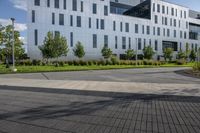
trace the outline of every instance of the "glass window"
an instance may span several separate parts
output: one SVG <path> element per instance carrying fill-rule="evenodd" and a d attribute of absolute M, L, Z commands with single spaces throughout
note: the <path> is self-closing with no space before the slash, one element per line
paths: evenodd
<path fill-rule="evenodd" d="M 50 7 L 50 0 L 47 0 L 47 7 Z"/>
<path fill-rule="evenodd" d="M 170 37 L 170 29 L 167 29 L 167 36 Z"/>
<path fill-rule="evenodd" d="M 165 6 L 163 4 L 162 9 L 162 13 L 165 14 Z"/>
<path fill-rule="evenodd" d="M 84 5 L 82 0 L 81 2 L 81 12 L 85 11 L 84 10 L 84 7 L 83 9 Z"/>
<path fill-rule="evenodd" d="M 104 47 L 108 47 L 108 35 L 104 35 Z"/>
<path fill-rule="evenodd" d="M 35 10 L 32 10 L 32 23 L 35 23 Z"/>
<path fill-rule="evenodd" d="M 72 3 L 72 9 L 73 11 L 77 11 L 77 0 L 73 0 Z"/>
<path fill-rule="evenodd" d="M 63 0 L 63 9 L 66 9 L 66 0 Z"/>
<path fill-rule="evenodd" d="M 64 25 L 64 14 L 59 14 L 59 25 Z"/>
<path fill-rule="evenodd" d="M 129 23 L 125 23 L 125 26 L 126 32 L 129 32 Z"/>
<path fill-rule="evenodd" d="M 73 32 L 70 32 L 70 46 L 73 47 Z"/>
<path fill-rule="evenodd" d="M 120 30 L 122 33 L 123 29 L 123 24 L 124 23 L 120 22 Z"/>
<path fill-rule="evenodd" d="M 174 30 L 174 36 L 176 39 L 176 30 Z"/>
<path fill-rule="evenodd" d="M 143 46 L 145 49 L 146 45 L 146 39 L 144 39 L 143 44 L 144 42 L 144 46 Z"/>
<path fill-rule="evenodd" d="M 159 23 L 158 22 L 158 16 L 156 14 L 154 17 L 155 21 L 155 24 Z"/>
<path fill-rule="evenodd" d="M 126 37 L 122 37 L 122 49 L 126 49 Z"/>
<path fill-rule="evenodd" d="M 131 49 L 131 38 L 129 36 L 129 49 Z"/>
<path fill-rule="evenodd" d="M 99 19 L 96 19 L 96 28 L 99 29 Z"/>
<path fill-rule="evenodd" d="M 34 36 L 35 44 L 37 47 L 38 43 L 38 30 L 36 28 L 34 31 Z"/>
<path fill-rule="evenodd" d="M 142 25 L 142 34 L 144 34 L 144 32 L 145 28 L 144 30 L 144 25 Z"/>
<path fill-rule="evenodd" d="M 59 8 L 59 0 L 55 0 L 54 3 L 55 8 Z"/>
<path fill-rule="evenodd" d="M 77 16 L 77 27 L 81 27 L 81 16 Z"/>
<path fill-rule="evenodd" d="M 52 13 L 52 23 L 54 26 L 55 22 L 55 13 Z"/>
<path fill-rule="evenodd" d="M 74 16 L 70 15 L 70 26 L 73 26 L 73 17 Z"/>
<path fill-rule="evenodd" d="M 113 21 L 113 31 L 116 31 L 116 21 Z"/>
<path fill-rule="evenodd" d="M 150 33 L 150 26 L 147 26 L 147 30 L 146 28 L 147 32 L 147 35 L 151 34 Z"/>
<path fill-rule="evenodd" d="M 103 30 L 105 27 L 104 19 L 101 19 L 101 29 Z"/>
<path fill-rule="evenodd" d="M 142 50 L 142 42 L 141 38 L 138 38 L 138 50 Z"/>
<path fill-rule="evenodd" d="M 93 48 L 97 48 L 97 35 L 95 34 L 93 34 Z"/>
<path fill-rule="evenodd" d="M 135 33 L 139 33 L 139 29 L 138 24 L 135 24 Z"/>
<path fill-rule="evenodd" d="M 89 28 L 91 28 L 91 18 L 89 18 Z"/>
<path fill-rule="evenodd" d="M 104 15 L 107 16 L 108 16 L 108 6 L 104 6 Z"/>
<path fill-rule="evenodd" d="M 160 4 L 157 4 L 157 12 L 160 13 Z"/>
<path fill-rule="evenodd" d="M 158 49 L 158 42 L 159 41 L 155 40 L 155 51 L 159 50 Z"/>
<path fill-rule="evenodd" d="M 153 12 L 155 12 L 155 3 L 153 3 Z"/>
<path fill-rule="evenodd" d="M 97 4 L 93 3 L 93 14 L 97 14 Z"/>
<path fill-rule="evenodd" d="M 157 35 L 160 36 L 160 27 L 157 27 Z"/>
<path fill-rule="evenodd" d="M 40 6 L 40 0 L 34 0 L 34 5 L 36 6 Z"/>
<path fill-rule="evenodd" d="M 119 48 L 118 47 L 118 38 L 119 37 L 115 36 L 115 49 Z"/>
<path fill-rule="evenodd" d="M 171 8 L 171 15 L 174 16 L 174 8 Z"/>

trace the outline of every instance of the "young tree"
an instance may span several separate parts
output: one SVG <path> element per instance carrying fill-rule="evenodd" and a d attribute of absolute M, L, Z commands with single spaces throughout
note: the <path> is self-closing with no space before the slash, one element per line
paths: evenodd
<path fill-rule="evenodd" d="M 1 49 L 3 50 L 1 50 L 3 54 L 3 56 L 7 57 L 7 59 L 11 59 L 12 55 L 12 25 L 7 25 L 9 26 L 3 27 L 1 25 L 0 30 L 1 28 L 0 35 L 0 44 L 4 44 L 4 48 Z M 25 51 L 23 47 L 22 48 L 23 42 L 19 39 L 20 35 L 19 31 L 14 31 L 14 40 L 15 44 L 14 45 L 15 59 L 17 60 L 21 58 L 25 53 Z"/>
<path fill-rule="evenodd" d="M 57 61 L 59 57 L 63 56 L 67 56 L 68 51 L 69 53 L 69 48 L 68 47 L 66 38 L 62 36 L 59 35 L 61 34 L 58 34 L 54 36 L 54 44 L 53 42 L 54 46 L 54 55 L 56 59 L 57 57 Z"/>
<path fill-rule="evenodd" d="M 192 49 L 190 53 L 189 57 L 191 61 L 195 61 L 197 57 L 197 55 L 194 49 Z"/>
<path fill-rule="evenodd" d="M 0 23 L 0 47 L 2 45 L 3 41 L 3 32 L 4 28 Z"/>
<path fill-rule="evenodd" d="M 107 47 L 103 47 L 102 52 L 101 50 L 102 55 L 105 59 L 109 59 L 112 55 L 112 50 L 111 49 Z"/>
<path fill-rule="evenodd" d="M 186 53 L 181 50 L 180 50 L 177 55 L 177 59 L 185 59 L 186 57 Z"/>
<path fill-rule="evenodd" d="M 74 56 L 75 56 L 79 58 L 80 59 L 84 57 L 85 55 L 84 47 L 81 43 L 81 42 L 78 41 L 74 49 L 73 48 Z"/>
<path fill-rule="evenodd" d="M 144 58 L 149 60 L 152 59 L 155 54 L 155 53 L 152 47 L 150 46 L 148 46 L 143 49 Z"/>
<path fill-rule="evenodd" d="M 62 36 L 59 35 L 61 34 L 58 34 L 54 36 L 52 32 L 48 32 L 46 38 L 45 36 L 44 44 L 40 46 L 39 47 L 39 48 L 41 51 L 43 58 L 46 58 L 47 60 L 51 58 L 56 58 L 58 60 L 59 57 L 63 56 L 67 56 L 68 51 L 69 51 L 66 38 Z"/>
<path fill-rule="evenodd" d="M 163 52 L 164 54 L 165 62 L 168 58 L 170 62 L 171 61 L 173 56 L 173 49 L 171 48 L 165 48 Z"/>
<path fill-rule="evenodd" d="M 189 47 L 189 43 L 186 43 L 186 49 L 185 52 L 187 61 L 188 60 L 190 53 L 191 52 Z"/>
<path fill-rule="evenodd" d="M 44 59 L 48 59 L 47 60 L 51 58 L 55 58 L 54 51 L 54 37 L 52 32 L 48 32 L 47 35 L 44 40 L 43 45 L 42 45 L 38 47 L 40 50 Z"/>
<path fill-rule="evenodd" d="M 125 51 L 126 57 L 128 60 L 131 60 L 135 54 L 135 53 L 134 49 L 127 49 L 129 50 Z"/>

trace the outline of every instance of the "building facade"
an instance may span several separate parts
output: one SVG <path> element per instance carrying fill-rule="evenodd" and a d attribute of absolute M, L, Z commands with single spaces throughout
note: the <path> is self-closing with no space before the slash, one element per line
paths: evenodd
<path fill-rule="evenodd" d="M 163 49 L 169 47 L 174 48 L 174 55 L 180 50 L 184 51 L 187 43 L 188 43 L 190 48 L 197 50 L 200 46 L 200 13 L 194 11 L 190 11 L 189 8 L 174 4 L 159 0 L 84 0 L 28 0 L 28 54 L 31 59 L 41 59 L 42 57 L 38 46 L 43 44 L 44 39 L 48 31 L 51 31 L 56 34 L 60 34 L 67 38 L 68 44 L 70 50 L 67 57 L 63 57 L 62 59 L 76 59 L 73 55 L 73 49 L 76 43 L 79 41 L 83 44 L 86 52 L 85 59 L 101 59 L 101 49 L 106 46 L 112 49 L 113 53 L 122 59 L 124 58 L 124 54 L 127 49 L 136 49 L 138 54 L 142 54 L 142 49 L 146 46 L 150 45 L 156 51 L 155 59 L 163 55 Z"/>

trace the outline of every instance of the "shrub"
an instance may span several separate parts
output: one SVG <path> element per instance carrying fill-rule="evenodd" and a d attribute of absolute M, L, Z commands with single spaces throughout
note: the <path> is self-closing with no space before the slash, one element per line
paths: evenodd
<path fill-rule="evenodd" d="M 32 63 L 33 66 L 40 66 L 42 64 L 41 60 L 33 60 Z"/>
<path fill-rule="evenodd" d="M 114 65 L 118 65 L 119 64 L 119 60 L 116 56 L 112 56 L 111 59 L 112 64 Z"/>
<path fill-rule="evenodd" d="M 199 62 L 195 63 L 195 65 L 193 67 L 193 71 L 199 71 L 200 73 L 200 62 Z"/>
<path fill-rule="evenodd" d="M 65 63 L 64 61 L 60 61 L 58 62 L 59 66 L 64 67 Z"/>
<path fill-rule="evenodd" d="M 86 63 L 90 66 L 94 65 L 93 64 L 93 61 L 89 61 Z"/>
<path fill-rule="evenodd" d="M 102 66 L 106 65 L 106 62 L 104 60 L 100 60 L 99 62 L 98 60 L 98 65 L 104 65 Z"/>
<path fill-rule="evenodd" d="M 93 65 L 98 65 L 98 61 L 94 60 L 92 61 Z"/>
<path fill-rule="evenodd" d="M 184 59 L 180 59 L 176 61 L 177 66 L 178 65 L 182 65 L 186 64 L 186 60 Z"/>
<path fill-rule="evenodd" d="M 67 64 L 71 66 L 74 65 L 73 61 L 68 61 Z"/>
<path fill-rule="evenodd" d="M 25 60 L 24 63 L 24 65 L 29 66 L 33 65 L 32 64 L 31 60 Z"/>
<path fill-rule="evenodd" d="M 80 66 L 84 66 L 87 65 L 87 62 L 83 61 L 84 60 L 80 60 L 79 63 Z"/>

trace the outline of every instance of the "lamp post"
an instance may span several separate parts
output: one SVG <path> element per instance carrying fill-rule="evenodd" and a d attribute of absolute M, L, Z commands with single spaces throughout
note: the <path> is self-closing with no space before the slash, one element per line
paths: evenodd
<path fill-rule="evenodd" d="M 14 41 L 14 23 L 15 19 L 13 18 L 11 18 L 12 24 L 12 64 L 13 62 L 12 71 L 15 72 L 18 70 L 15 68 L 15 62 L 14 49 L 15 51 L 14 45 L 15 41 L 14 43 L 15 39 Z"/>

